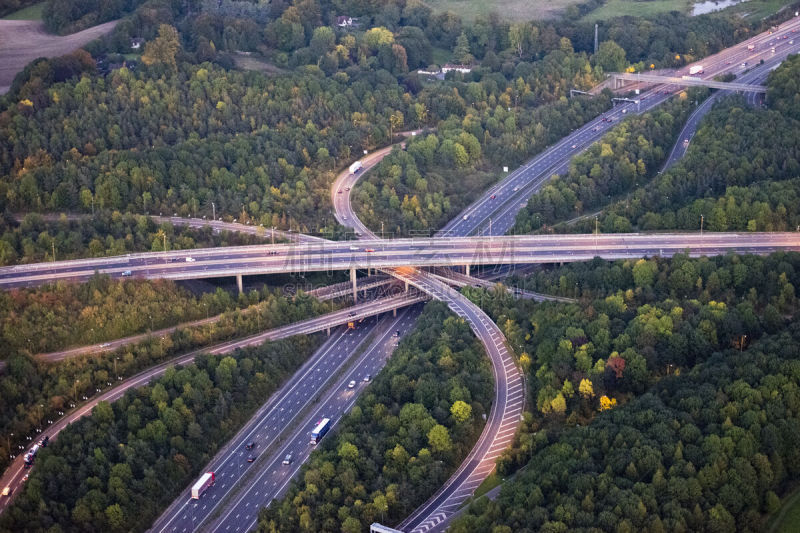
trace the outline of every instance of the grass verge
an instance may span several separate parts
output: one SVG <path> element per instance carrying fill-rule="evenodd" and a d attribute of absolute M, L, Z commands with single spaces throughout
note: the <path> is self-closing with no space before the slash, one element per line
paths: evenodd
<path fill-rule="evenodd" d="M 41 20 L 44 2 L 42 2 L 23 8 L 2 18 L 2 20 Z"/>

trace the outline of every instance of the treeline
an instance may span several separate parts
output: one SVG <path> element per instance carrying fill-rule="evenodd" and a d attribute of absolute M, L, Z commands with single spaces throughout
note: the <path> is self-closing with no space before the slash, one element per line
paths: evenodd
<path fill-rule="evenodd" d="M 93 396 L 99 389 L 104 390 L 121 380 L 187 351 L 315 316 L 333 310 L 332 304 L 321 303 L 301 293 L 291 299 L 265 289 L 260 292 L 254 291 L 240 297 L 238 305 L 246 308 L 225 313 L 222 319 L 212 324 L 190 328 L 180 328 L 171 334 L 161 337 L 152 337 L 141 343 L 91 356 L 75 357 L 56 364 L 36 361 L 25 353 L 5 352 L 6 366 L 0 385 L 0 433 L 11 438 L 0 442 L 0 468 L 5 468 L 9 461 L 9 455 L 18 451 L 16 445 L 29 443 L 24 439 L 48 420 L 54 420 L 73 406 L 82 403 L 83 398 Z M 57 315 L 63 317 L 63 305 L 55 298 L 52 305 L 41 308 L 45 316 L 33 316 L 44 329 L 50 328 Z M 88 298 L 104 301 L 104 292 L 88 291 L 88 287 L 100 288 L 107 284 L 113 292 L 126 291 L 101 278 L 93 280 L 77 289 L 81 293 L 88 292 Z M 16 344 L 27 346 L 28 338 L 16 336 L 12 330 L 7 335 Z M 115 313 L 110 316 L 101 316 L 96 328 L 107 322 L 120 321 Z M 226 300 L 224 293 L 207 297 L 210 306 L 219 298 Z M 110 314 L 117 308 L 108 303 L 105 308 Z M 8 298 L 13 306 L 13 296 L 19 293 L 12 292 Z M 149 316 L 145 316 L 144 326 L 149 327 Z M 60 294 L 57 288 L 52 294 Z"/>
<path fill-rule="evenodd" d="M 266 233 L 261 237 L 255 235 L 224 230 L 216 233 L 211 227 L 196 228 L 168 223 L 158 223 L 150 217 L 112 212 L 101 212 L 92 217 L 71 218 L 65 215 L 56 219 L 46 218 L 39 214 L 29 213 L 21 221 L 8 215 L 0 219 L 0 265 L 54 261 L 53 252 L 57 261 L 89 257 L 111 256 L 134 252 L 163 251 L 166 244 L 166 250 L 174 250 L 221 246 L 233 246 L 265 243 Z"/>
<path fill-rule="evenodd" d="M 35 289 L 16 289 L 0 292 L 0 338 L 5 358 L 17 352 L 39 353 L 53 351 L 74 345 L 84 345 L 116 339 L 149 330 L 154 330 L 226 312 L 249 303 L 245 297 L 240 301 L 222 289 L 197 297 L 169 280 L 137 280 L 113 281 L 107 276 L 95 276 L 84 284 L 60 283 Z"/>
<path fill-rule="evenodd" d="M 444 303 L 434 302 L 427 305 L 413 332 L 402 341 L 387 364 L 353 408 L 339 423 L 335 435 L 326 438 L 312 454 L 282 500 L 261 511 L 258 531 L 339 532 L 361 532 L 373 522 L 396 523 L 404 518 L 440 487 L 468 453 L 484 425 L 482 417 L 489 412 L 493 396 L 491 371 L 483 349 L 464 320 L 454 317 Z"/>
<path fill-rule="evenodd" d="M 551 181 L 529 200 L 527 206 L 518 213 L 514 232 L 519 233 L 528 233 L 606 205 L 619 196 L 646 184 L 659 170 L 675 142 L 678 134 L 697 101 L 704 94 L 699 91 L 690 91 L 670 100 L 649 113 L 631 116 L 622 122 L 585 151 L 571 159 L 568 172 Z"/>
<path fill-rule="evenodd" d="M 57 0 L 47 0 L 43 9 L 43 21 L 47 30 L 52 33 L 69 34 L 118 18 L 124 14 L 131 12 L 144 2 L 144 0 L 72 0 L 68 2 Z"/>
<path fill-rule="evenodd" d="M 800 95 L 797 80 L 800 76 L 800 57 L 792 56 L 769 76 L 767 110 L 750 109 L 739 96 L 722 98 L 704 118 L 685 156 L 679 163 L 644 186 L 632 191 L 629 198 L 611 204 L 600 217 L 600 229 L 605 232 L 626 231 L 637 227 L 643 230 L 672 229 L 699 230 L 702 216 L 704 229 L 712 231 L 770 231 L 793 230 L 800 223 L 796 203 L 791 200 L 797 196 L 800 173 L 800 118 L 794 110 Z M 593 219 L 571 227 L 569 231 L 586 231 L 593 228 Z"/>
<path fill-rule="evenodd" d="M 483 500 L 452 526 L 453 532 L 565 531 L 569 530 L 622 531 L 765 531 L 764 513 L 776 511 L 787 483 L 800 475 L 800 457 L 795 443 L 800 436 L 800 392 L 797 369 L 800 355 L 800 329 L 795 322 L 786 332 L 763 339 L 744 350 L 719 351 L 692 371 L 664 379 L 643 396 L 596 419 L 591 425 L 565 430 L 556 440 L 540 437 L 526 469 L 504 487 L 495 502 Z"/>
<path fill-rule="evenodd" d="M 144 531 L 165 507 L 184 490 L 224 443 L 228 441 L 253 413 L 311 354 L 319 343 L 320 337 L 299 336 L 239 351 L 227 357 L 200 356 L 194 364 L 170 369 L 152 384 L 128 392 L 113 404 L 100 402 L 89 416 L 71 425 L 37 455 L 36 466 L 14 502 L 0 517 L 0 531 L 60 531 L 67 532 Z"/>

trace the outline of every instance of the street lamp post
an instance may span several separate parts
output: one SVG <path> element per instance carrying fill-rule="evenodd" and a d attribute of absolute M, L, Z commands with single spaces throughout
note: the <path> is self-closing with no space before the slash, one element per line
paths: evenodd
<path fill-rule="evenodd" d="M 700 233 L 701 237 L 703 233 L 703 229 L 704 217 L 702 213 L 700 216 Z"/>

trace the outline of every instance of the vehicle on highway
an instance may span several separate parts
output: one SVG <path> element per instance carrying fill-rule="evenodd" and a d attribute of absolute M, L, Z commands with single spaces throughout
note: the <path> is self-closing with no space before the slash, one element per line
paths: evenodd
<path fill-rule="evenodd" d="M 349 170 L 350 174 L 355 174 L 362 170 L 363 166 L 362 162 L 360 161 L 356 161 L 350 165 Z"/>
<path fill-rule="evenodd" d="M 2 496 L 7 497 L 11 495 L 13 491 L 13 490 L 10 486 L 6 486 L 3 490 L 2 492 Z"/>
<path fill-rule="evenodd" d="M 29 475 L 27 474 L 25 474 L 21 480 L 22 483 L 24 483 L 29 479 Z"/>
<path fill-rule="evenodd" d="M 684 148 L 688 147 L 689 143 L 689 139 L 684 139 L 683 144 Z"/>
<path fill-rule="evenodd" d="M 245 447 L 248 450 L 254 449 L 257 445 L 258 444 L 254 441 L 250 441 L 252 442 L 247 443 Z"/>
<path fill-rule="evenodd" d="M 496 199 L 496 194 L 492 194 L 490 197 L 490 199 Z"/>
<path fill-rule="evenodd" d="M 394 335 L 395 337 L 399 337 L 401 333 L 401 332 L 398 328 L 398 331 L 397 329 Z"/>
<path fill-rule="evenodd" d="M 46 447 L 49 442 L 49 436 L 46 435 L 41 438 L 38 444 L 42 447 Z"/>
<path fill-rule="evenodd" d="M 365 251 L 366 252 L 370 253 L 375 252 L 375 249 L 370 248 L 366 248 Z"/>
<path fill-rule="evenodd" d="M 623 109 L 622 112 L 622 114 L 626 114 L 627 113 L 627 109 Z"/>
<path fill-rule="evenodd" d="M 577 148 L 577 146 L 578 145 L 574 144 L 570 147 L 573 149 Z"/>
<path fill-rule="evenodd" d="M 346 187 L 345 190 L 346 191 L 350 191 L 350 187 Z"/>
<path fill-rule="evenodd" d="M 256 456 L 255 455 L 251 455 L 247 458 L 247 462 L 250 463 L 254 462 L 256 458 Z"/>
<path fill-rule="evenodd" d="M 28 468 L 32 465 L 36 455 L 40 448 L 40 444 L 37 443 L 32 447 L 30 451 L 25 454 L 24 459 L 25 467 Z"/>
<path fill-rule="evenodd" d="M 201 476 L 199 480 L 192 486 L 191 491 L 191 499 L 199 499 L 202 494 L 210 487 L 214 484 L 215 478 L 215 474 L 212 470 L 212 472 L 207 472 Z"/>
<path fill-rule="evenodd" d="M 356 246 L 351 246 L 349 247 L 350 251 L 359 251 L 360 248 Z"/>
<path fill-rule="evenodd" d="M 348 383 L 347 388 L 350 389 L 354 389 L 356 385 L 356 381 L 354 380 L 352 380 Z"/>
<path fill-rule="evenodd" d="M 344 219 L 342 220 L 348 220 L 348 218 L 345 214 L 342 218 Z"/>
<path fill-rule="evenodd" d="M 703 74 L 704 73 L 704 69 L 702 65 L 696 65 L 689 68 L 689 75 Z"/>
<path fill-rule="evenodd" d="M 331 422 L 329 418 L 322 418 L 316 425 L 312 431 L 310 443 L 313 444 L 317 444 L 328 431 L 330 427 L 330 422 Z"/>
<path fill-rule="evenodd" d="M 124 277 L 128 277 L 132 276 L 132 271 L 130 270 L 124 270 L 121 275 Z"/>
<path fill-rule="evenodd" d="M 369 382 L 371 379 L 371 375 L 369 374 L 367 374 L 363 379 L 364 382 Z"/>
<path fill-rule="evenodd" d="M 467 219 L 468 221 L 469 216 L 470 215 L 463 215 L 462 219 L 466 221 Z"/>
<path fill-rule="evenodd" d="M 288 465 L 292 463 L 293 459 L 293 455 L 291 453 L 287 453 L 289 454 L 286 454 L 282 462 L 283 465 Z"/>
<path fill-rule="evenodd" d="M 185 258 L 185 262 L 194 262 L 196 261 L 195 258 L 191 257 L 192 256 L 188 256 Z"/>
<path fill-rule="evenodd" d="M 99 345 L 100 348 L 105 348 L 111 346 L 111 344 L 107 342 Z"/>
<path fill-rule="evenodd" d="M 519 190 L 520 187 L 519 186 L 515 186 L 513 189 L 514 192 L 520 191 Z"/>
<path fill-rule="evenodd" d="M 337 193 L 338 194 L 343 194 L 343 191 L 342 190 L 338 190 Z"/>

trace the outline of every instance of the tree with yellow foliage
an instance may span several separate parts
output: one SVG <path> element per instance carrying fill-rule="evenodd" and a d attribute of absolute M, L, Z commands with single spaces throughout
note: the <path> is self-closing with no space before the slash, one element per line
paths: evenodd
<path fill-rule="evenodd" d="M 615 398 L 610 398 L 603 394 L 600 398 L 600 411 L 608 410 L 616 406 L 617 402 Z"/>
<path fill-rule="evenodd" d="M 579 387 L 579 394 L 586 399 L 590 399 L 594 396 L 593 385 L 589 379 L 585 378 L 580 381 Z"/>

